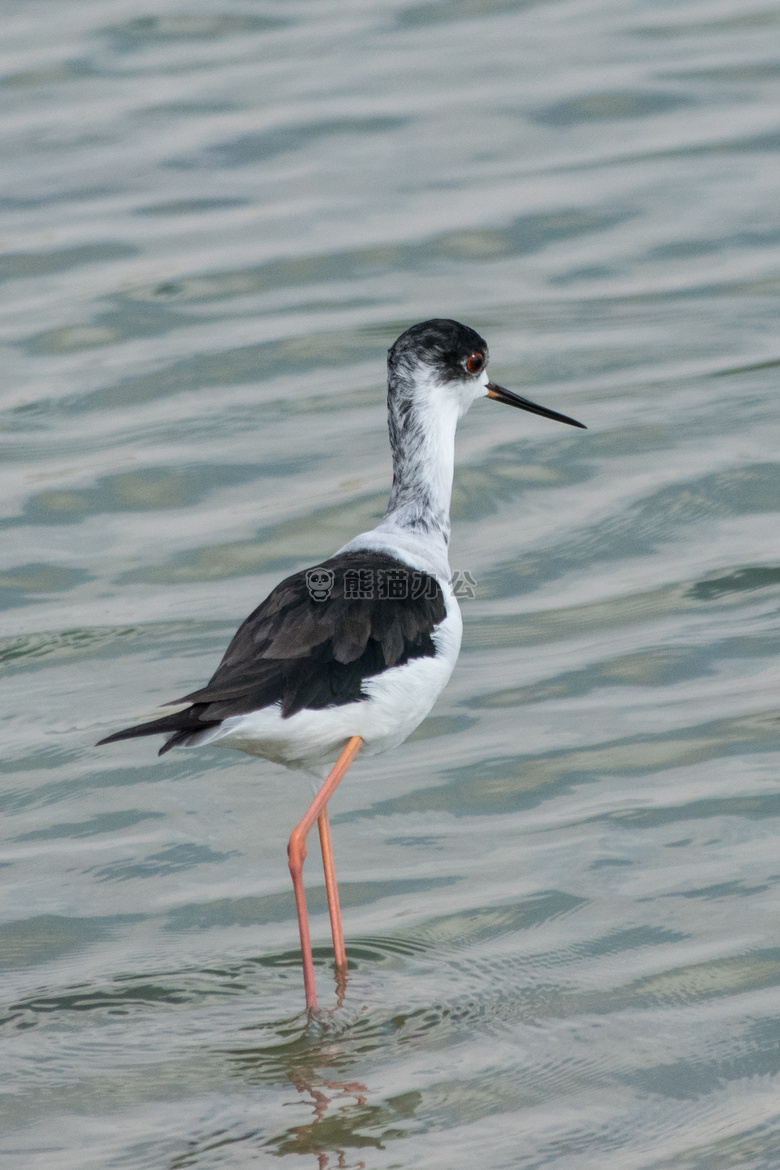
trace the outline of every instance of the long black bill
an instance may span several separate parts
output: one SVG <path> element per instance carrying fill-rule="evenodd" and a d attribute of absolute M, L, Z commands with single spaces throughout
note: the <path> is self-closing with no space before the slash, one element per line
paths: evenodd
<path fill-rule="evenodd" d="M 588 429 L 585 425 L 567 416 L 532 402 L 494 383 L 487 383 L 487 397 L 492 399 L 544 417 L 583 429 Z"/>

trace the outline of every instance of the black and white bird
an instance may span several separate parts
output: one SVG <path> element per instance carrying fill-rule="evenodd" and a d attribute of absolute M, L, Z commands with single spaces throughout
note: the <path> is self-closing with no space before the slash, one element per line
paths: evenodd
<path fill-rule="evenodd" d="M 181 711 L 114 733 L 100 744 L 162 733 L 169 736 L 160 751 L 206 744 L 231 748 L 325 778 L 305 816 L 295 829 L 287 846 L 299 920 L 307 1008 L 317 1007 L 302 875 L 306 837 L 316 818 L 319 825 L 337 971 L 347 970 L 326 804 L 357 753 L 371 756 L 401 744 L 427 715 L 451 676 L 460 648 L 463 620 L 452 588 L 448 552 L 456 425 L 476 399 L 484 397 L 580 428 L 582 423 L 529 401 L 488 380 L 488 344 L 474 330 L 450 319 L 434 319 L 412 326 L 398 338 L 388 353 L 388 420 L 394 479 L 387 511 L 378 525 L 348 542 L 330 560 L 284 579 L 240 626 L 209 684 L 170 705 L 189 704 Z"/>

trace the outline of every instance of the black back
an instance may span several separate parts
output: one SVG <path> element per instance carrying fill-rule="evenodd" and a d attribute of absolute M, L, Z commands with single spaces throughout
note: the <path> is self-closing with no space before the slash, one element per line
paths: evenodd
<path fill-rule="evenodd" d="M 314 589 L 314 593 L 328 595 L 317 601 L 310 583 L 312 570 L 296 573 L 280 583 L 238 629 L 209 684 L 178 701 L 194 704 L 184 711 L 116 733 L 102 742 L 161 732 L 175 732 L 160 753 L 228 717 L 245 714 L 280 702 L 283 719 L 305 709 L 320 709 L 366 699 L 362 681 L 417 658 L 436 654 L 432 634 L 447 612 L 439 582 L 383 553 L 363 551 L 340 554 L 316 567 L 333 579 L 329 589 Z"/>

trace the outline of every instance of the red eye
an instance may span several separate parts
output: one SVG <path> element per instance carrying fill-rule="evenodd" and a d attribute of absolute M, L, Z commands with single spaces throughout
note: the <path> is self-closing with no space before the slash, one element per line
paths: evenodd
<path fill-rule="evenodd" d="M 466 361 L 466 367 L 469 372 L 473 374 L 479 373 L 484 367 L 485 362 L 484 355 L 478 352 L 473 352 Z"/>

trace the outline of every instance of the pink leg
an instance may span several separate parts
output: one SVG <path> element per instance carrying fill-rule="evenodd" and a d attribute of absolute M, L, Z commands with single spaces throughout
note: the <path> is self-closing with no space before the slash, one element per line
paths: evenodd
<path fill-rule="evenodd" d="M 318 825 L 330 919 L 336 968 L 339 973 L 346 970 L 347 962 L 341 917 L 338 889 L 336 879 L 327 807 L 324 807 L 318 816 Z"/>
<path fill-rule="evenodd" d="M 348 742 L 308 810 L 291 834 L 288 845 L 288 859 L 294 890 L 300 935 L 306 1003 L 307 1009 L 317 1009 L 317 1004 L 313 963 L 303 880 L 303 864 L 306 857 L 306 839 L 314 822 L 324 810 L 330 798 L 354 759 L 363 742 L 360 736 L 354 736 Z M 325 848 L 322 853 L 326 872 L 326 885 L 332 926 L 335 918 L 340 928 L 340 914 L 330 846 L 329 829 L 325 829 L 330 860 L 326 860 Z M 331 880 L 336 897 L 335 906 L 331 900 Z M 341 950 L 343 962 L 347 959 L 343 951 L 343 935 L 341 935 Z M 340 957 L 337 950 L 336 960 L 338 967 Z M 334 947 L 337 946 L 334 926 Z"/>

